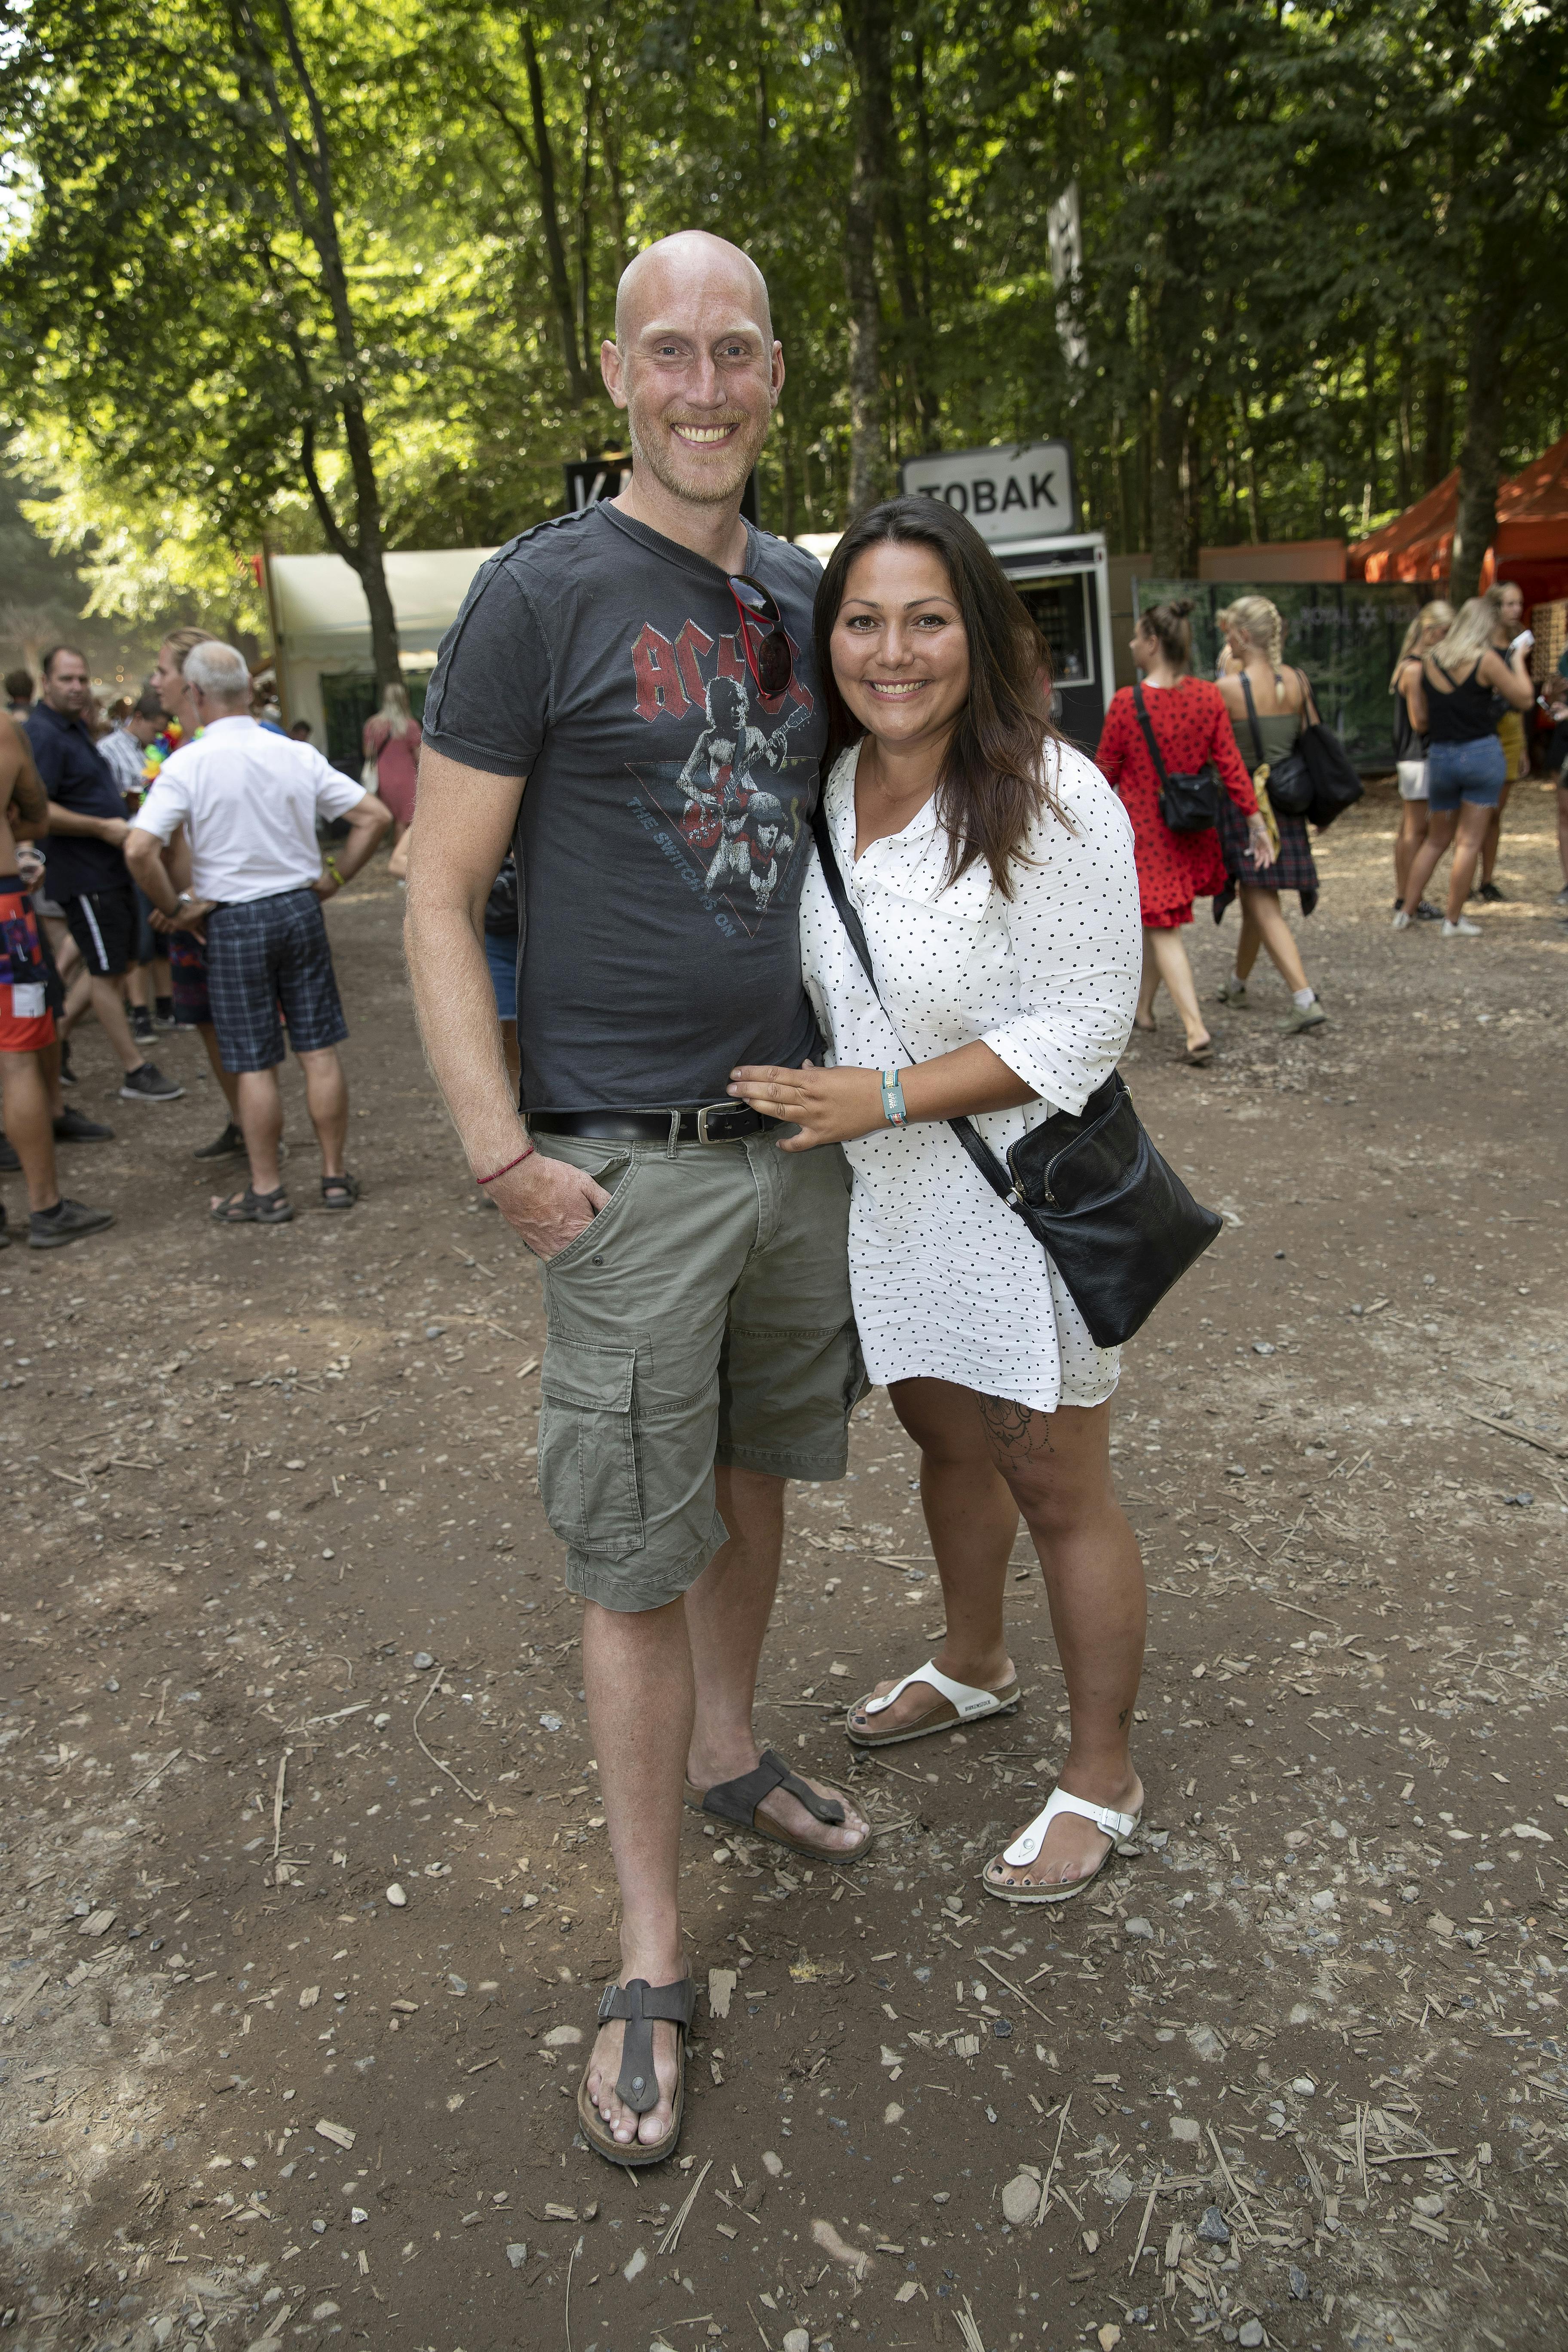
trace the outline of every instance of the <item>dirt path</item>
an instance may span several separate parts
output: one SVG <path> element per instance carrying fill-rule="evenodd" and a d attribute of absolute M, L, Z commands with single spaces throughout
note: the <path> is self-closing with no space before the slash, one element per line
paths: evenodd
<path fill-rule="evenodd" d="M 1563 1230 L 1565 932 L 1552 919 L 1551 793 L 1531 787 L 1511 824 L 1502 875 L 1521 896 L 1468 944 L 1387 929 L 1393 802 L 1376 794 L 1323 845 L 1324 902 L 1305 937 L 1334 1025 L 1282 1042 L 1267 1010 L 1215 1016 L 1225 1057 L 1194 1075 L 1163 1033 L 1128 1062 L 1151 1128 L 1230 1221 L 1221 1242 L 1128 1354 L 1117 1463 L 1154 1590 L 1139 1758 L 1150 1798 L 1142 1849 L 1061 1913 L 1013 1913 L 981 1894 L 979 1864 L 1044 1801 L 1066 1719 L 1037 1577 L 1019 1546 L 1012 1639 L 1030 1695 L 1020 1716 L 861 1765 L 856 1789 L 889 1826 L 871 1863 L 847 1872 L 776 1867 L 773 1851 L 690 1827 L 687 1888 L 702 2005 L 681 2163 L 637 2179 L 574 2146 L 572 2100 L 598 1983 L 614 1964 L 612 1880 L 580 1696 L 576 1629 L 531 1478 L 541 1292 L 531 1265 L 471 1195 L 413 1041 L 391 890 L 377 880 L 334 905 L 364 1202 L 350 1219 L 321 1214 L 296 1091 L 290 1229 L 220 1233 L 188 1155 L 220 1116 L 191 1041 L 159 1045 L 192 1091 L 168 1110 L 112 1101 L 107 1056 L 89 1034 L 78 1100 L 110 1108 L 120 1139 L 68 1162 L 69 1188 L 120 1208 L 115 1234 L 58 1256 L 0 1255 L 7 1558 L 1 1614 L 0 2311 L 18 2347 L 1060 2347 L 1163 2339 L 1476 2351 L 1568 2339 L 1567 2076 L 1558 1990 L 1568 1941 Z M 850 1482 L 796 1493 L 761 1721 L 779 1748 L 837 1776 L 854 1769 L 834 1717 L 864 1686 L 929 1654 L 940 1612 L 905 1444 L 880 1393 L 858 1415 Z M 1194 944 L 1205 996 L 1225 958 L 1205 918 Z"/>

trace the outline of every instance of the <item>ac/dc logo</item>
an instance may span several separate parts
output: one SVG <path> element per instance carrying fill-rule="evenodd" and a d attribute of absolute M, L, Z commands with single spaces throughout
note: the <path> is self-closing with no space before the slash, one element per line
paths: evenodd
<path fill-rule="evenodd" d="M 646 623 L 632 648 L 638 717 L 650 723 L 662 717 L 683 719 L 690 709 L 706 710 L 714 677 L 738 684 L 748 700 L 754 695 L 762 711 L 773 718 L 790 701 L 807 715 L 816 708 L 814 698 L 796 669 L 784 694 L 776 698 L 762 697 L 751 676 L 738 635 L 721 635 L 716 641 L 689 618 L 672 640 Z M 719 659 L 706 679 L 700 666 L 716 648 Z M 792 651 L 800 654 L 792 638 Z"/>

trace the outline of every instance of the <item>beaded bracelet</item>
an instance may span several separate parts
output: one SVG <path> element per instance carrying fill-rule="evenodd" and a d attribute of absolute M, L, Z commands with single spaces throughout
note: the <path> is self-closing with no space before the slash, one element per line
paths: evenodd
<path fill-rule="evenodd" d="M 522 1151 L 513 1160 L 486 1177 L 477 1178 L 476 1181 L 483 1188 L 493 1183 L 534 1153 L 535 1148 L 531 1140 Z"/>

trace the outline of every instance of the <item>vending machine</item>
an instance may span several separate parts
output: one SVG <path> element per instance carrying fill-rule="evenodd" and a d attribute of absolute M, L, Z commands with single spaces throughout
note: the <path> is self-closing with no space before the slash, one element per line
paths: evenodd
<path fill-rule="evenodd" d="M 1079 530 L 1070 444 L 1061 439 L 937 454 L 906 461 L 900 469 L 903 490 L 939 499 L 967 517 L 985 540 L 1030 612 L 1049 650 L 1057 720 L 1066 737 L 1093 753 L 1114 686 L 1107 551 L 1103 533 Z"/>

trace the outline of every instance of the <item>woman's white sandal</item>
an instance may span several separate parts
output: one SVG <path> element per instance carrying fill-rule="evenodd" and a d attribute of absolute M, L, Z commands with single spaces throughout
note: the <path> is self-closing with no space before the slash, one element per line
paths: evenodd
<path fill-rule="evenodd" d="M 994 1881 L 990 1874 L 999 1864 L 990 1864 L 981 1876 L 985 1893 L 1016 1905 L 1058 1905 L 1079 1896 L 1100 1874 L 1118 1845 L 1132 1836 L 1142 1819 L 1142 1806 L 1132 1814 L 1100 1807 L 1058 1788 L 1053 1791 L 1045 1809 L 1001 1854 L 1000 1863 L 1014 1868 L 1026 1867 L 1037 1859 L 1053 1820 L 1067 1813 L 1090 1821 L 1111 1843 L 1094 1869 L 1071 1881 L 1039 1886 Z"/>
<path fill-rule="evenodd" d="M 882 1696 L 868 1696 L 857 1702 L 855 1709 L 870 1717 L 889 1708 L 908 1688 L 916 1684 L 928 1685 L 954 1712 L 933 1720 L 935 1707 L 906 1727 L 873 1736 L 847 1722 L 845 1729 L 851 1743 L 869 1749 L 897 1744 L 993 1716 L 1016 1712 L 1023 1695 L 1016 1678 L 1000 1693 L 962 1684 L 941 1672 L 929 1661 L 922 1667 L 905 1676 Z"/>

